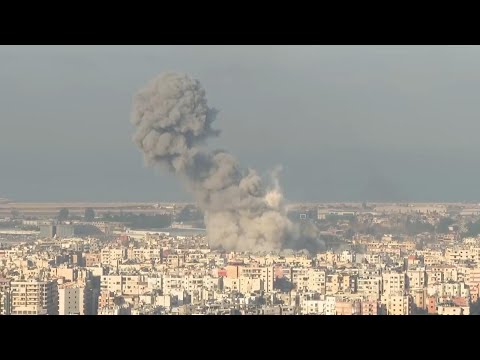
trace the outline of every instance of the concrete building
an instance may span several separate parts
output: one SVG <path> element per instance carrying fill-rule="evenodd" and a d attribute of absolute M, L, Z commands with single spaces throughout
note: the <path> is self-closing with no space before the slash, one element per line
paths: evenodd
<path fill-rule="evenodd" d="M 382 276 L 370 276 L 368 277 L 362 277 L 358 278 L 357 285 L 357 292 L 365 296 L 379 301 L 382 293 Z"/>
<path fill-rule="evenodd" d="M 104 308 L 100 310 L 99 309 L 98 315 L 131 315 L 131 306 L 128 304 L 124 304 L 120 305 L 116 305 L 112 308 Z"/>
<path fill-rule="evenodd" d="M 100 294 L 98 304 L 98 310 L 99 312 L 103 309 L 107 308 L 111 308 L 115 305 L 115 301 L 116 297 L 115 293 L 111 292 L 107 290 L 104 290 L 100 292 Z"/>
<path fill-rule="evenodd" d="M 386 315 L 412 315 L 412 303 L 413 305 L 412 297 L 408 295 L 404 295 L 400 293 L 401 294 L 388 294 L 382 295 L 382 303 L 385 307 Z"/>
<path fill-rule="evenodd" d="M 425 287 L 427 279 L 425 270 L 423 269 L 416 269 L 414 270 L 408 270 L 406 274 L 407 274 L 407 287 L 410 288 L 421 288 Z"/>
<path fill-rule="evenodd" d="M 292 283 L 294 287 L 297 291 L 305 291 L 308 289 L 309 283 L 309 269 L 307 268 L 299 267 L 295 267 L 290 269 L 290 278 Z"/>
<path fill-rule="evenodd" d="M 435 296 L 429 296 L 427 299 L 427 310 L 428 314 L 432 315 L 433 314 L 437 314 L 437 301 Z"/>
<path fill-rule="evenodd" d="M 59 301 L 59 315 L 86 315 L 86 306 L 85 287 L 81 285 L 77 284 L 67 284 L 69 283 L 59 285 L 58 293 Z"/>
<path fill-rule="evenodd" d="M 241 276 L 238 280 L 240 280 L 239 287 L 239 292 L 243 294 L 249 294 L 255 292 L 262 291 L 263 289 L 263 281 L 259 278 L 253 278 Z"/>
<path fill-rule="evenodd" d="M 378 315 L 378 301 L 374 300 L 365 300 L 361 301 L 361 315 Z"/>
<path fill-rule="evenodd" d="M 70 238 L 75 236 L 75 229 L 74 225 L 64 224 L 58 224 L 56 227 L 56 236 L 61 239 L 66 238 Z"/>
<path fill-rule="evenodd" d="M 464 308 L 462 307 L 457 306 L 453 305 L 438 305 L 437 310 L 438 315 L 467 315 L 469 314 L 464 314 Z"/>
<path fill-rule="evenodd" d="M 350 301 L 346 300 L 344 301 L 336 301 L 335 306 L 336 315 L 360 315 L 361 313 L 361 301 L 357 300 Z"/>
<path fill-rule="evenodd" d="M 114 266 L 118 265 L 118 262 L 127 259 L 127 249 L 125 248 L 105 248 L 101 250 L 101 263 L 107 265 L 112 265 Z"/>
<path fill-rule="evenodd" d="M 76 269 L 67 267 L 62 265 L 63 266 L 57 267 L 52 267 L 50 270 L 50 274 L 52 278 L 62 278 L 66 281 L 68 281 L 73 282 L 77 280 L 78 276 L 78 270 Z"/>
<path fill-rule="evenodd" d="M 100 287 L 101 291 L 106 291 L 114 293 L 119 295 L 130 296 L 138 296 L 148 291 L 148 283 L 144 281 L 144 277 L 139 275 L 103 275 L 101 279 Z"/>
<path fill-rule="evenodd" d="M 11 302 L 11 293 L 10 295 L 11 287 L 11 280 L 7 279 L 0 278 L 0 315 L 9 315 L 11 306 L 10 304 Z"/>
<path fill-rule="evenodd" d="M 274 270 L 274 266 L 256 267 L 245 267 L 241 266 L 243 267 L 239 267 L 239 273 L 238 271 L 239 276 L 252 279 L 260 279 L 261 283 L 261 289 L 266 292 L 270 292 L 273 291 L 274 279 L 275 279 Z"/>
<path fill-rule="evenodd" d="M 41 225 L 40 228 L 40 237 L 43 238 L 48 238 L 50 239 L 54 237 L 56 233 L 56 226 L 54 225 Z"/>
<path fill-rule="evenodd" d="M 428 298 L 427 290 L 424 288 L 417 288 L 415 289 L 411 288 L 409 293 L 412 298 L 413 305 L 414 309 L 412 311 L 413 314 L 420 314 L 426 311 L 427 311 L 428 303 L 427 304 Z"/>
<path fill-rule="evenodd" d="M 329 295 L 334 295 L 338 293 L 342 288 L 341 283 L 342 285 L 342 278 L 340 274 L 336 273 L 332 274 L 327 274 L 326 279 L 326 294 Z"/>
<path fill-rule="evenodd" d="M 26 281 L 13 281 L 11 284 L 11 315 L 58 315 L 58 285 L 56 280 L 43 281 L 33 280 Z"/>
<path fill-rule="evenodd" d="M 90 267 L 99 266 L 101 263 L 101 253 L 87 253 L 83 255 L 84 261 L 86 267 Z"/>
<path fill-rule="evenodd" d="M 383 286 L 383 294 L 389 294 L 404 293 L 406 286 L 406 277 L 405 273 L 389 272 L 391 273 L 386 273 L 382 274 Z"/>
<path fill-rule="evenodd" d="M 325 315 L 326 311 L 326 305 L 327 305 L 325 300 L 306 300 L 302 308 L 302 314 L 307 315 Z"/>
<path fill-rule="evenodd" d="M 319 293 L 321 294 L 325 294 L 326 292 L 326 275 L 325 271 L 319 269 L 311 268 L 309 268 L 307 274 L 308 278 L 307 283 L 307 287 L 310 291 L 314 291 Z"/>

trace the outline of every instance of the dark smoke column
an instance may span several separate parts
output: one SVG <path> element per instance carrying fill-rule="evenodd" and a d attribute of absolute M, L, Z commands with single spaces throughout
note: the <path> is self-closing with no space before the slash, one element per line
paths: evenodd
<path fill-rule="evenodd" d="M 174 173 L 185 182 L 188 189 L 195 197 L 197 204 L 206 214 L 207 237 L 211 246 L 222 246 L 225 250 L 250 251 L 277 251 L 286 246 L 297 248 L 301 242 L 293 241 L 300 238 L 299 230 L 286 216 L 282 202 L 283 198 L 278 185 L 267 188 L 254 170 L 243 171 L 233 156 L 223 151 L 208 151 L 204 146 L 204 141 L 211 136 L 216 136 L 220 133 L 211 127 L 216 115 L 216 111 L 208 107 L 205 91 L 199 82 L 184 74 L 174 73 L 164 73 L 155 78 L 135 95 L 132 117 L 132 122 L 136 129 L 134 141 L 143 152 L 146 164 L 165 168 Z"/>

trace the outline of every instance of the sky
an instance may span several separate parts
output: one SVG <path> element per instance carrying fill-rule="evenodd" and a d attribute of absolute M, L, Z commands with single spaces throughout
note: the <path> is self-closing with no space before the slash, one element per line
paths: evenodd
<path fill-rule="evenodd" d="M 234 154 L 245 168 L 252 167 L 264 175 L 281 164 L 280 182 L 286 198 L 293 201 L 480 201 L 480 46 L 264 46 L 0 46 L 0 197 L 21 201 L 190 201 L 191 197 L 173 176 L 144 166 L 141 154 L 131 140 L 134 131 L 130 119 L 133 95 L 153 77 L 164 71 L 185 72 L 199 80 L 206 89 L 210 106 L 221 110 L 213 126 L 222 131 L 221 136 L 209 141 L 209 147 L 225 149 Z"/>

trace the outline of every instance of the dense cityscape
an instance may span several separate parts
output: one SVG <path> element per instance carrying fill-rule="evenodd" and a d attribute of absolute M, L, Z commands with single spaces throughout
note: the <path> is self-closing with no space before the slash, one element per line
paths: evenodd
<path fill-rule="evenodd" d="M 21 204 L 4 200 L 0 207 L 0 315 L 243 315 L 473 315 L 479 313 L 480 263 L 480 204 L 389 203 L 297 204 L 288 206 L 288 217 L 297 224 L 307 223 L 316 227 L 324 248 L 315 252 L 286 250 L 275 252 L 236 252 L 210 247 L 204 228 L 203 214 L 192 204 Z"/>
<path fill-rule="evenodd" d="M 480 129 L 477 121 L 480 47 L 460 46 L 395 47 L 365 46 L 77 46 L 41 47 L 0 46 L 0 89 L 2 93 L 0 144 L 1 183 L 0 212 L 0 315 L 313 315 L 480 315 L 480 200 L 477 139 Z"/>

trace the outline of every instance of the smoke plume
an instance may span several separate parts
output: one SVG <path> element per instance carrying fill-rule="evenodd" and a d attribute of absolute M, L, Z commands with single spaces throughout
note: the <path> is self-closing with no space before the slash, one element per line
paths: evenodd
<path fill-rule="evenodd" d="M 316 248 L 318 244 L 313 229 L 302 229 L 287 218 L 281 191 L 276 177 L 270 186 L 265 185 L 261 177 L 253 169 L 245 170 L 241 169 L 236 159 L 230 154 L 222 150 L 210 151 L 205 148 L 205 139 L 219 135 L 219 131 L 212 129 L 212 124 L 217 114 L 216 110 L 208 107 L 205 91 L 199 82 L 184 74 L 176 73 L 164 73 L 155 78 L 135 95 L 132 117 L 132 122 L 136 129 L 134 141 L 143 152 L 145 161 L 149 165 L 163 167 L 174 173 L 185 182 L 188 189 L 194 196 L 198 206 L 205 212 L 205 220 L 209 242 L 212 247 L 221 247 L 226 250 L 247 251 L 278 251 L 285 248 Z"/>

